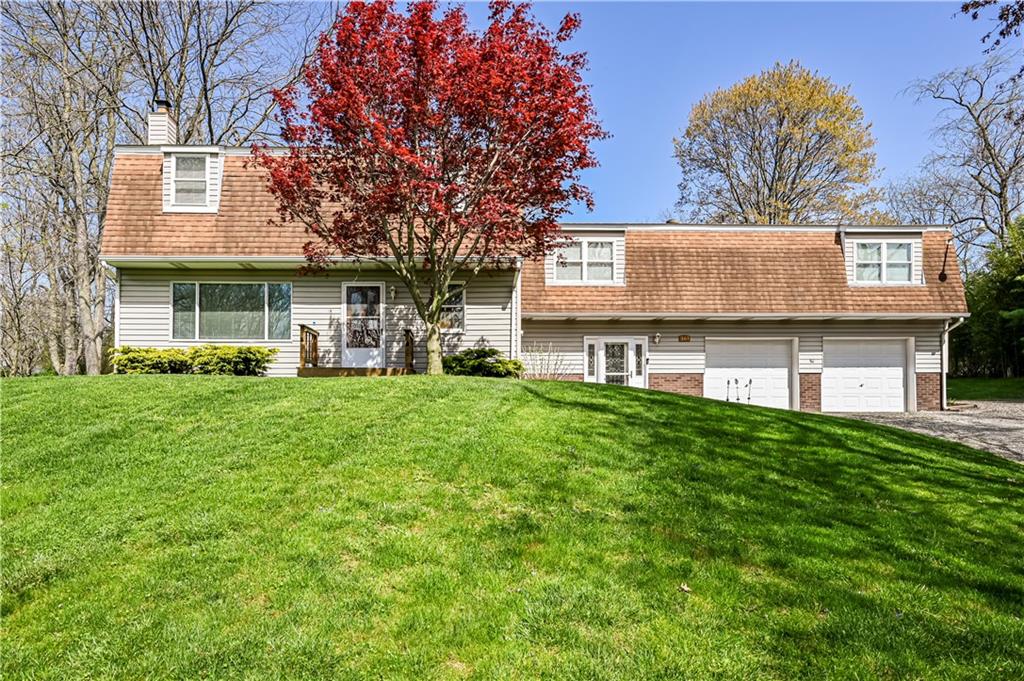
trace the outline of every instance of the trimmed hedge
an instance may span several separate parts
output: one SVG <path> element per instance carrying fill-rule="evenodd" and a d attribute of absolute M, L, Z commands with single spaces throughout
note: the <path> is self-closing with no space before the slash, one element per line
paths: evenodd
<path fill-rule="evenodd" d="M 255 346 L 204 345 L 191 348 L 189 353 L 192 364 L 192 373 L 203 374 L 249 376 L 263 375 L 278 349 Z"/>
<path fill-rule="evenodd" d="M 191 373 L 191 362 L 187 352 L 178 348 L 159 349 L 155 348 L 138 348 L 127 346 L 117 347 L 110 350 L 110 361 L 117 372 L 129 374 L 180 374 Z"/>
<path fill-rule="evenodd" d="M 111 362 L 117 372 L 129 374 L 204 374 L 250 376 L 263 375 L 278 350 L 259 346 L 236 346 L 207 344 L 186 349 L 174 348 L 141 348 L 122 346 L 111 350 Z"/>
<path fill-rule="evenodd" d="M 503 358 L 499 350 L 492 348 L 471 348 L 458 353 L 443 357 L 442 362 L 445 373 L 452 375 L 489 377 L 500 378 L 521 378 L 526 368 L 520 360 Z"/>

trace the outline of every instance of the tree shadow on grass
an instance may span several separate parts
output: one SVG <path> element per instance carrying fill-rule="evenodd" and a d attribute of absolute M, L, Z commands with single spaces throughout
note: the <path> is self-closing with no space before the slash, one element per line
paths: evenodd
<path fill-rule="evenodd" d="M 524 387 L 536 399 L 572 414 L 583 412 L 598 417 L 587 422 L 588 436 L 594 443 L 619 443 L 621 451 L 642 453 L 635 464 L 643 470 L 649 503 L 622 505 L 639 543 L 657 538 L 666 553 L 734 565 L 740 575 L 752 571 L 763 575 L 748 585 L 764 604 L 827 604 L 875 627 L 846 627 L 845 639 L 818 643 L 835 651 L 887 647 L 895 658 L 910 649 L 923 665 L 937 664 L 954 653 L 968 659 L 1021 649 L 1021 641 L 991 633 L 986 617 L 1003 617 L 1002 624 L 1020 630 L 1024 606 L 1024 559 L 1020 540 L 1024 517 L 1024 486 L 1018 465 L 966 447 L 899 430 L 837 418 L 713 402 L 703 399 L 595 386 Z M 907 622 L 895 623 L 897 609 L 913 609 L 912 593 L 923 587 L 932 596 Z M 767 656 L 791 635 L 783 627 L 762 622 L 768 634 Z M 623 579 L 644 568 L 636 562 L 622 568 Z M 977 615 L 973 628 L 958 621 L 965 611 Z"/>

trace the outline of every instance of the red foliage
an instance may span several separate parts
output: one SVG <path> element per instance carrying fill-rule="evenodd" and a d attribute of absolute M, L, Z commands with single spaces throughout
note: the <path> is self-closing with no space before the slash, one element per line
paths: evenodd
<path fill-rule="evenodd" d="M 348 3 L 324 35 L 303 74 L 302 86 L 276 92 L 287 154 L 254 148 L 254 156 L 269 172 L 269 189 L 277 199 L 282 220 L 300 220 L 316 238 L 307 245 L 306 255 L 311 264 L 323 266 L 335 255 L 404 260 L 406 268 L 451 271 L 458 267 L 513 257 L 536 257 L 550 250 L 559 240 L 557 221 L 575 200 L 592 204 L 590 191 L 579 182 L 579 171 L 596 166 L 589 142 L 606 136 L 596 119 L 588 87 L 582 80 L 585 55 L 561 51 L 580 23 L 577 15 L 568 14 L 555 34 L 534 21 L 529 6 L 498 0 L 490 3 L 490 22 L 482 33 L 470 30 L 463 7 L 438 12 L 435 2 L 418 2 L 401 11 L 389 2 Z"/>
<path fill-rule="evenodd" d="M 984 35 L 981 42 L 989 42 L 994 34 L 996 37 L 990 49 L 998 48 L 1006 40 L 1012 37 L 1019 37 L 1021 33 L 1021 28 L 1024 23 L 1024 0 L 1011 0 L 1004 2 L 1000 0 L 967 0 L 961 4 L 961 13 L 970 15 L 973 21 L 979 19 L 982 10 L 993 6 L 997 6 L 997 26 Z"/>

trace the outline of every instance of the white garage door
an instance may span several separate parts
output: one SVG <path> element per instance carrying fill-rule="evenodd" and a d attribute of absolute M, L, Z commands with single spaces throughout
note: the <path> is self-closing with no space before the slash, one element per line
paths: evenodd
<path fill-rule="evenodd" d="M 821 384 L 821 409 L 826 412 L 852 412 L 905 411 L 905 391 L 906 342 L 902 340 L 832 340 L 826 339 L 823 344 L 824 356 Z"/>
<path fill-rule="evenodd" d="M 781 408 L 790 408 L 790 390 L 791 342 L 787 340 L 707 340 L 706 345 L 706 365 L 704 377 L 704 396 L 709 398 Z"/>

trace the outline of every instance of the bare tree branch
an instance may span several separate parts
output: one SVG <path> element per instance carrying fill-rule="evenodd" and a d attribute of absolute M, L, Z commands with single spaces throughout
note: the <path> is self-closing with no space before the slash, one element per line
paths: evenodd
<path fill-rule="evenodd" d="M 159 2 L 152 0 L 98 3 L 41 1 L 1 4 L 4 86 L 1 102 L 4 126 L 2 164 L 5 181 L 0 191 L 5 229 L 2 269 L 2 332 L 5 343 L 12 338 L 12 353 L 0 352 L 1 370 L 22 373 L 35 369 L 44 353 L 57 372 L 101 371 L 103 339 L 109 328 L 109 277 L 98 258 L 115 145 L 120 142 L 144 143 L 146 115 L 155 96 L 170 99 L 178 113 L 181 143 L 233 144 L 269 137 L 274 112 L 271 90 L 294 81 L 326 14 L 326 6 L 246 0 Z"/>

